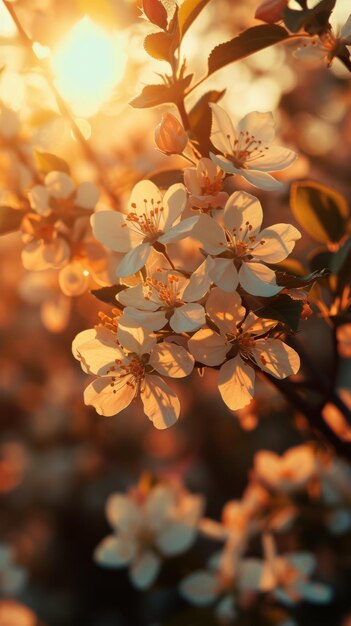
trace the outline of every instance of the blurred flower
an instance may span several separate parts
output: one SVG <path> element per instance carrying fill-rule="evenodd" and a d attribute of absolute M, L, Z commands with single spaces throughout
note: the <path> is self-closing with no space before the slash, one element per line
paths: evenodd
<path fill-rule="evenodd" d="M 223 180 L 225 175 L 222 169 L 217 166 L 209 158 L 201 158 L 195 168 L 186 168 L 184 171 L 184 182 L 189 194 L 189 201 L 192 207 L 200 209 L 203 211 L 221 208 L 223 209 L 228 198 L 228 193 L 223 191 Z"/>
<path fill-rule="evenodd" d="M 148 589 L 155 580 L 160 570 L 162 559 L 183 553 L 190 548 L 196 537 L 198 520 L 202 512 L 204 502 L 200 496 L 190 494 L 184 489 L 177 489 L 170 484 L 159 484 L 144 493 L 138 487 L 126 495 L 117 493 L 109 497 L 106 507 L 106 513 L 108 520 L 115 532 L 104 539 L 97 547 L 95 551 L 95 559 L 100 565 L 110 568 L 118 568 L 128 566 L 131 581 L 138 589 Z"/>
<path fill-rule="evenodd" d="M 276 284 L 275 271 L 266 266 L 266 263 L 277 263 L 285 259 L 293 249 L 297 240 L 301 238 L 301 234 L 294 226 L 287 224 L 277 224 L 264 229 L 260 232 L 263 216 L 261 204 L 257 198 L 245 192 L 233 192 L 225 205 L 223 217 L 224 228 L 207 215 L 201 215 L 194 230 L 194 235 L 201 243 L 206 252 L 214 256 L 214 267 L 210 269 L 210 276 L 217 286 L 227 292 L 232 292 L 237 288 L 239 283 L 249 294 L 268 297 L 276 294 L 283 289 Z"/>
<path fill-rule="evenodd" d="M 170 113 L 167 113 L 162 116 L 162 120 L 155 130 L 155 142 L 159 150 L 169 155 L 174 154 L 182 154 L 188 142 L 188 137 L 182 125 L 175 116 Z"/>
<path fill-rule="evenodd" d="M 92 216 L 92 226 L 95 237 L 108 248 L 120 252 L 127 253 L 119 265 L 116 274 L 121 277 L 130 276 L 142 268 L 148 260 L 152 247 L 156 244 L 165 244 L 177 241 L 188 236 L 197 221 L 198 217 L 192 217 L 179 222 L 181 214 L 185 208 L 187 199 L 185 187 L 180 184 L 172 185 L 163 197 L 155 184 L 150 181 L 144 180 L 136 184 L 132 192 L 129 204 L 132 210 L 126 215 L 113 211 L 100 211 Z"/>
<path fill-rule="evenodd" d="M 256 453 L 254 461 L 254 470 L 256 478 L 275 491 L 286 493 L 291 493 L 303 489 L 316 473 L 317 468 L 316 459 L 312 449 L 307 444 L 288 449 L 281 457 L 271 451 L 263 450 Z"/>
<path fill-rule="evenodd" d="M 153 423 L 155 427 L 160 429 L 167 428 L 177 421 L 180 410 L 179 400 L 175 392 L 155 373 L 176 378 L 188 376 L 193 368 L 194 358 L 183 348 L 173 343 L 167 342 L 158 343 L 155 334 L 144 331 L 134 320 L 129 320 L 129 326 L 123 326 L 119 321 L 117 335 L 105 328 L 89 329 L 78 334 L 73 343 L 73 354 L 81 363 L 84 370 L 96 376 L 95 380 L 85 389 L 84 400 L 87 405 L 93 405 L 99 414 L 107 416 L 115 415 L 128 406 L 140 394 L 145 413 Z"/>
<path fill-rule="evenodd" d="M 10 547 L 4 544 L 0 544 L 0 593 L 3 595 L 16 595 L 24 587 L 26 580 L 26 572 L 22 567 L 14 563 L 12 551 Z"/>
<path fill-rule="evenodd" d="M 284 169 L 291 165 L 297 157 L 293 151 L 283 147 L 271 146 L 275 134 L 273 117 L 271 113 L 252 112 L 245 116 L 238 124 L 238 133 L 234 128 L 230 118 L 224 109 L 215 103 L 211 103 L 212 117 L 211 141 L 221 155 L 210 153 L 211 159 L 222 169 L 229 174 L 240 174 L 249 182 L 255 186 L 268 190 L 275 190 L 282 184 L 267 173 Z"/>
<path fill-rule="evenodd" d="M 263 535 L 263 544 L 265 556 L 265 560 L 262 566 L 261 576 L 258 589 L 264 591 L 271 591 L 280 603 L 288 606 L 292 606 L 302 600 L 318 604 L 322 604 L 329 603 L 332 598 L 332 591 L 329 586 L 319 583 L 310 582 L 309 579 L 316 565 L 315 559 L 312 554 L 305 552 L 290 553 L 282 556 L 277 555 L 274 540 L 272 535 Z"/>
<path fill-rule="evenodd" d="M 339 355 L 343 358 L 351 358 L 351 324 L 344 324 L 337 327 L 336 333 L 338 344 L 338 349 Z"/>
<path fill-rule="evenodd" d="M 331 65 L 332 61 L 336 56 L 343 55 L 345 50 L 345 46 L 351 46 L 351 14 L 337 36 L 334 34 L 331 28 L 319 36 L 319 38 L 314 38 L 295 50 L 294 55 L 296 58 L 306 60 L 320 60 L 324 59 L 327 65 Z"/>
<path fill-rule="evenodd" d="M 218 288 L 214 288 L 210 293 L 205 307 L 210 320 L 219 328 L 220 334 L 211 328 L 205 328 L 198 331 L 192 336 L 188 343 L 189 350 L 194 356 L 196 360 L 208 366 L 217 366 L 226 361 L 220 368 L 218 379 L 218 387 L 223 400 L 231 410 L 239 409 L 247 405 L 254 396 L 255 370 L 251 363 L 279 379 L 284 378 L 292 374 L 296 374 L 300 366 L 300 360 L 298 354 L 289 346 L 280 340 L 267 337 L 267 332 L 276 326 L 277 322 L 273 320 L 267 320 L 256 317 L 251 311 L 244 320 L 245 310 L 241 303 L 241 299 L 238 293 L 227 294 Z"/>
<path fill-rule="evenodd" d="M 38 622 L 35 614 L 27 607 L 23 605 L 13 601 L 9 600 L 0 600 L 0 626 L 36 626 Z"/>

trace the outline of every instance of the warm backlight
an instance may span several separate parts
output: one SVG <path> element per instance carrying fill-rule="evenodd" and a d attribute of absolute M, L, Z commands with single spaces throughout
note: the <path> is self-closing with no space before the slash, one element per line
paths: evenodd
<path fill-rule="evenodd" d="M 107 33 L 91 21 L 90 17 L 84 16 L 72 29 L 54 52 L 52 58 L 52 64 L 56 78 L 56 85 L 64 99 L 68 101 L 77 115 L 90 116 L 96 113 L 104 102 L 110 97 L 113 89 L 122 79 L 127 59 L 122 35 Z"/>

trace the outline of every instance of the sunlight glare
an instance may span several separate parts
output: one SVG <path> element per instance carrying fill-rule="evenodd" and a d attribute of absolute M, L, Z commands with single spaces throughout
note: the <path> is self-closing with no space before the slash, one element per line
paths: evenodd
<path fill-rule="evenodd" d="M 0 6 L 0 36 L 8 38 L 14 37 L 17 33 L 17 29 L 15 24 L 4 4 L 1 1 Z"/>
<path fill-rule="evenodd" d="M 54 52 L 52 58 L 52 65 L 56 79 L 56 85 L 64 99 L 70 103 L 75 114 L 83 116 L 90 116 L 95 114 L 101 106 L 111 96 L 113 89 L 122 79 L 126 64 L 127 58 L 123 36 L 115 32 L 111 36 L 95 24 L 89 17 L 84 16 L 72 29 Z"/>

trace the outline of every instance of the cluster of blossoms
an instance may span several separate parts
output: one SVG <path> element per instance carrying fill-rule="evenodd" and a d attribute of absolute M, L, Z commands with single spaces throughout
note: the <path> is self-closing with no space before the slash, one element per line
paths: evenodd
<path fill-rule="evenodd" d="M 28 190 L 27 197 L 28 206 L 21 224 L 22 238 L 24 245 L 22 252 L 22 264 L 29 271 L 20 285 L 20 292 L 23 298 L 31 304 L 40 305 L 42 321 L 50 330 L 59 331 L 66 326 L 70 308 L 70 298 L 82 295 L 92 288 L 110 284 L 113 261 L 104 248 L 94 237 L 91 230 L 90 217 L 99 199 L 99 191 L 95 184 L 87 181 L 76 186 L 71 177 L 66 172 L 53 171 L 45 176 L 44 184 L 38 184 Z"/>
<path fill-rule="evenodd" d="M 225 622 L 232 622 L 243 608 L 253 604 L 264 594 L 288 609 L 301 601 L 324 604 L 330 602 L 333 593 L 329 585 L 310 580 L 317 565 L 315 557 L 309 552 L 299 550 L 281 554 L 277 547 L 285 536 L 293 531 L 295 522 L 303 517 L 305 500 L 313 503 L 317 516 L 314 522 L 323 525 L 329 532 L 340 534 L 350 529 L 351 521 L 351 494 L 349 482 L 350 469 L 340 461 L 332 461 L 317 452 L 307 443 L 288 450 L 282 457 L 265 449 L 256 454 L 249 484 L 240 499 L 227 502 L 223 509 L 221 522 L 203 517 L 204 501 L 200 496 L 191 494 L 178 483 L 161 482 L 153 486 L 144 479 L 126 494 L 117 493 L 110 496 L 106 506 L 107 518 L 114 532 L 103 540 L 95 549 L 95 560 L 100 566 L 113 569 L 128 567 L 131 583 L 139 589 L 149 589 L 156 580 L 163 560 L 181 554 L 190 549 L 199 535 L 223 545 L 211 556 L 207 568 L 190 572 L 180 583 L 179 590 L 182 597 L 195 606 L 212 606 L 218 618 Z M 262 557 L 252 555 L 252 548 L 262 534 Z"/>
<path fill-rule="evenodd" d="M 258 317 L 252 309 L 248 297 L 273 297 L 284 288 L 276 282 L 276 273 L 269 265 L 285 260 L 301 235 L 293 225 L 277 224 L 261 230 L 263 212 L 259 200 L 248 192 L 236 191 L 230 195 L 222 189 L 226 174 L 240 174 L 255 185 L 271 190 L 280 184 L 267 172 L 287 167 L 296 157 L 292 151 L 270 145 L 274 135 L 272 114 L 252 113 L 243 119 L 236 133 L 227 114 L 217 105 L 213 105 L 212 143 L 223 154 L 200 159 L 194 168 L 185 169 L 184 184 L 174 184 L 163 194 L 152 181 L 140 181 L 133 189 L 126 213 L 109 210 L 96 211 L 91 218 L 93 232 L 97 240 L 109 249 L 122 254 L 116 273 L 121 282 L 116 298 L 119 309 L 112 322 L 78 334 L 73 345 L 73 352 L 85 371 L 95 377 L 85 392 L 85 402 L 94 406 L 99 414 L 109 416 L 118 413 L 140 394 L 145 412 L 157 428 L 165 428 L 173 424 L 179 416 L 179 400 L 162 377 L 181 378 L 190 375 L 194 367 L 219 367 L 218 385 L 221 396 L 230 409 L 239 409 L 247 405 L 254 395 L 255 371 L 260 370 L 280 379 L 297 373 L 300 364 L 298 354 L 281 339 L 282 328 L 277 321 Z M 195 269 L 177 268 L 169 254 L 168 243 L 180 246 L 185 238 L 191 238 L 197 263 Z"/>

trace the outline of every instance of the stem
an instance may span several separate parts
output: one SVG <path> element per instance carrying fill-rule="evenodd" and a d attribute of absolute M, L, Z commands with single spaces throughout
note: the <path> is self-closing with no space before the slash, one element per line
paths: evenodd
<path fill-rule="evenodd" d="M 162 251 L 163 256 L 164 256 L 170 265 L 173 270 L 175 270 L 175 267 L 166 250 L 166 249 Z"/>
<path fill-rule="evenodd" d="M 185 107 L 184 103 L 184 99 L 183 98 L 179 100 L 178 100 L 176 104 L 180 115 L 182 120 L 183 125 L 185 130 L 189 130 L 190 128 L 190 124 L 188 116 Z"/>
<path fill-rule="evenodd" d="M 86 156 L 94 165 L 99 175 L 99 181 L 112 202 L 118 206 L 120 202 L 119 198 L 111 187 L 109 182 L 106 179 L 104 168 L 97 158 L 91 146 L 85 138 L 76 122 L 72 113 L 55 86 L 52 73 L 47 63 L 43 60 L 38 59 L 33 50 L 32 46 L 33 42 L 24 29 L 13 7 L 12 3 L 7 0 L 3 0 L 4 5 L 16 25 L 21 40 L 23 45 L 27 49 L 35 63 L 41 67 L 45 78 L 55 98 L 58 107 L 62 115 L 68 119 L 70 123 L 75 136 Z"/>
<path fill-rule="evenodd" d="M 324 406 L 324 401 L 318 406 L 310 406 L 302 396 L 296 392 L 291 382 L 287 380 L 279 380 L 266 373 L 261 372 L 263 376 L 280 391 L 291 404 L 306 417 L 312 429 L 317 430 L 329 444 L 333 447 L 336 453 L 343 457 L 349 462 L 351 462 L 351 442 L 339 438 L 332 428 L 325 421 L 322 414 L 322 410 Z"/>

